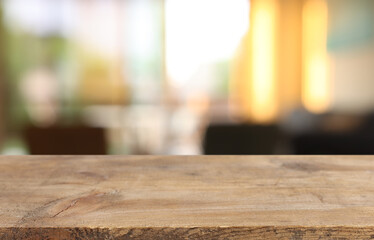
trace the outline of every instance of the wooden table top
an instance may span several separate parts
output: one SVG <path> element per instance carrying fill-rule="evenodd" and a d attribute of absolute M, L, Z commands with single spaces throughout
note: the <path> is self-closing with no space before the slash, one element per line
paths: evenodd
<path fill-rule="evenodd" d="M 193 156 L 101 156 L 2 156 L 0 160 L 0 239 L 272 239 L 276 238 L 291 239 L 350 239 L 354 238 L 367 239 L 374 239 L 374 156 Z"/>

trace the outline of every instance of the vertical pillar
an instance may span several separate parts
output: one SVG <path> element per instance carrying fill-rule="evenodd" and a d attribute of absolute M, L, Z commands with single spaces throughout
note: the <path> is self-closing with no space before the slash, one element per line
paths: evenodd
<path fill-rule="evenodd" d="M 279 0 L 279 5 L 280 7 L 278 25 L 279 37 L 278 42 L 279 46 L 278 57 L 279 70 L 278 72 L 279 84 L 278 88 L 279 92 L 279 100 L 282 104 L 282 111 L 287 112 L 301 105 L 301 91 L 302 69 L 302 16 L 303 0 Z"/>
<path fill-rule="evenodd" d="M 2 147 L 5 139 L 6 120 L 7 116 L 5 111 L 6 97 L 5 85 L 6 81 L 6 77 L 5 56 L 5 52 L 4 50 L 6 49 L 4 45 L 5 41 L 3 21 L 3 14 L 1 6 L 0 7 L 0 151 Z"/>

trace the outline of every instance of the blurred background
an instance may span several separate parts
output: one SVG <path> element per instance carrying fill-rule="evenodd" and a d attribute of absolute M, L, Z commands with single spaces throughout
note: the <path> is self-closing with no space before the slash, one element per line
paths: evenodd
<path fill-rule="evenodd" d="M 7 154 L 271 154 L 374 154 L 374 1 L 369 0 L 0 0 L 0 154 Z"/>

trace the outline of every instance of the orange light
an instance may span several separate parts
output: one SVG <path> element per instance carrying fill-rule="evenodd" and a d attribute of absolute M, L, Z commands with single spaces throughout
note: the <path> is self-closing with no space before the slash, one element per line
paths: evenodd
<path fill-rule="evenodd" d="M 327 4 L 325 0 L 308 0 L 305 4 L 303 10 L 303 72 L 302 95 L 302 100 L 305 108 L 314 113 L 320 113 L 324 112 L 329 108 L 331 95 L 331 90 L 329 74 L 329 69 L 330 69 L 326 43 L 327 41 L 327 33 L 328 15 Z"/>
<path fill-rule="evenodd" d="M 275 44 L 276 34 L 276 28 L 275 24 L 277 11 L 277 5 L 276 0 L 260 0 L 253 3 L 252 20 L 252 58 L 251 65 L 252 63 L 251 110 L 251 118 L 256 122 L 264 123 L 274 120 L 277 114 L 276 87 L 275 74 L 276 76 L 276 48 Z"/>

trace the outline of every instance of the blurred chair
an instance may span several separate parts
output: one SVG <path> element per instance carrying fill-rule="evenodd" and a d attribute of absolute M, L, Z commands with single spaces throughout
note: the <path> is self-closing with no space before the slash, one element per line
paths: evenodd
<path fill-rule="evenodd" d="M 273 154 L 277 153 L 277 149 L 281 140 L 282 135 L 278 127 L 274 125 L 268 126 L 246 125 L 211 125 L 207 128 L 203 144 L 204 153 L 208 155 L 228 155 L 232 154 L 236 155 L 255 154 Z"/>
<path fill-rule="evenodd" d="M 82 126 L 78 126 L 76 127 L 50 127 L 46 128 L 30 127 L 24 131 L 24 137 L 31 154 L 40 155 L 77 155 L 94 154 L 98 155 L 105 154 L 107 149 L 104 129 L 100 128 L 94 128 Z"/>
<path fill-rule="evenodd" d="M 305 133 L 294 136 L 291 141 L 291 144 L 295 154 L 321 154 L 330 155 L 334 154 L 339 155 L 339 154 L 352 155 L 370 155 L 374 154 L 374 114 L 372 113 L 364 117 L 362 123 L 349 131 L 335 132 L 330 132 L 322 131 Z"/>
<path fill-rule="evenodd" d="M 338 155 L 342 154 L 351 155 L 374 154 L 374 134 L 365 133 L 361 132 L 357 133 L 336 134 L 326 133 L 314 133 L 304 134 L 296 137 L 292 140 L 292 144 L 295 154 L 321 154 L 330 155 L 334 154 Z"/>

